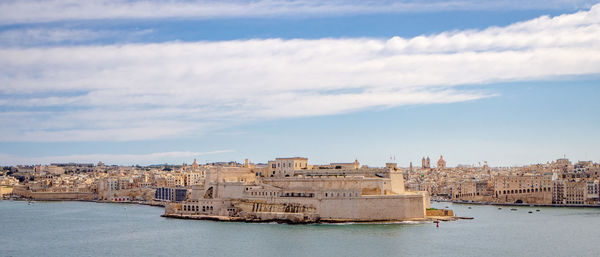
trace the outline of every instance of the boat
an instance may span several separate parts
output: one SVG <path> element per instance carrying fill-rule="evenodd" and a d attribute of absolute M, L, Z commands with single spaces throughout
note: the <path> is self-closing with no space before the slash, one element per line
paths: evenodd
<path fill-rule="evenodd" d="M 513 208 L 509 210 L 513 211 L 517 211 L 517 209 Z"/>
<path fill-rule="evenodd" d="M 536 212 L 540 212 L 539 208 L 538 210 L 537 208 Z"/>
<path fill-rule="evenodd" d="M 528 213 L 533 213 L 533 211 L 528 211 Z"/>
<path fill-rule="evenodd" d="M 501 210 L 503 208 L 499 207 L 498 206 L 498 210 Z"/>

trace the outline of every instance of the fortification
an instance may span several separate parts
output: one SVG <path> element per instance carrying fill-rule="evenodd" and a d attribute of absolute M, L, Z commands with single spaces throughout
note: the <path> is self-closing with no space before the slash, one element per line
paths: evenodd
<path fill-rule="evenodd" d="M 279 158 L 264 167 L 246 164 L 242 167 L 215 167 L 208 170 L 203 184 L 193 186 L 191 197 L 182 203 L 172 204 L 165 209 L 165 216 L 188 218 L 251 221 L 276 221 L 296 223 L 317 222 L 343 222 L 396 221 L 423 219 L 429 206 L 429 195 L 425 192 L 409 192 L 405 190 L 402 171 L 394 165 L 386 165 L 386 168 L 375 168 L 359 167 L 358 161 L 351 163 L 336 163 L 328 165 L 309 165 L 306 158 L 295 157 L 291 158 Z"/>

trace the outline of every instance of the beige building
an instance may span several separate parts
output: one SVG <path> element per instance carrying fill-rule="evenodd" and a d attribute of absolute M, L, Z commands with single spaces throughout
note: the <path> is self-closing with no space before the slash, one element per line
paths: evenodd
<path fill-rule="evenodd" d="M 183 174 L 184 180 L 184 186 L 188 187 L 191 186 L 200 184 L 204 183 L 205 173 L 205 171 L 203 170 L 199 170 L 195 172 L 187 172 Z"/>
<path fill-rule="evenodd" d="M 573 180 L 569 181 L 564 181 L 564 193 L 563 204 L 572 205 L 582 205 L 586 204 L 587 194 L 587 182 L 580 180 Z"/>
<path fill-rule="evenodd" d="M 290 158 L 278 158 L 274 161 L 268 161 L 269 173 L 267 176 L 274 177 L 288 177 L 293 176 L 295 171 L 308 168 L 308 162 L 307 158 L 299 157 L 294 157 Z"/>
<path fill-rule="evenodd" d="M 552 190 L 553 184 L 552 179 L 552 175 L 548 174 L 543 175 L 535 174 L 520 174 L 518 175 L 506 175 L 496 176 L 494 179 L 494 192 L 496 198 L 503 202 L 514 203 L 552 204 L 553 199 Z"/>

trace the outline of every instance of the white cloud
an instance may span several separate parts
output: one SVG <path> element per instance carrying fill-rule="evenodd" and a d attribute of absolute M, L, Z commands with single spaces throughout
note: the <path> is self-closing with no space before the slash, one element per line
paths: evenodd
<path fill-rule="evenodd" d="M 173 18 L 191 18 L 254 17 L 302 15 L 318 15 L 371 13 L 418 12 L 426 12 L 450 10 L 520 9 L 584 8 L 599 1 L 595 0 L 577 0 L 573 1 L 553 0 L 537 0 L 529 1 L 507 0 L 445 0 L 419 1 L 415 0 L 395 1 L 364 1 L 342 0 L 323 1 L 319 0 L 260 0 L 238 1 L 176 0 L 169 1 L 147 0 L 43 0 L 9 0 L 0 3 L 0 24 L 47 22 L 69 20 L 111 19 L 150 19 Z"/>
<path fill-rule="evenodd" d="M 51 28 L 33 27 L 35 28 L 17 29 L 12 29 L 0 31 L 0 45 L 5 46 L 14 46 L 18 47 L 42 45 L 51 45 L 69 43 L 78 43 L 89 42 L 102 39 L 109 39 L 118 38 L 122 42 L 126 42 L 131 40 L 135 40 L 143 36 L 152 32 L 153 31 L 148 29 L 144 30 L 127 31 L 113 30 L 108 30 L 100 31 L 88 29 Z"/>
<path fill-rule="evenodd" d="M 110 165 L 114 164 L 121 165 L 126 165 L 137 164 L 144 165 L 166 163 L 180 163 L 184 161 L 189 163 L 191 159 L 202 156 L 223 154 L 233 152 L 232 150 L 216 150 L 218 151 L 201 152 L 181 151 L 163 152 L 144 154 L 86 154 L 74 155 L 50 156 L 26 157 L 0 153 L 0 164 L 3 165 L 40 164 L 61 163 L 68 163 L 72 162 L 79 163 L 96 163 L 100 161 Z"/>
<path fill-rule="evenodd" d="M 367 38 L 347 39 L 286 40 L 276 39 L 206 42 L 108 45 L 98 46 L 30 47 L 0 47 L 0 106 L 6 111 L 0 112 L 0 123 L 10 125 L 0 128 L 0 141 L 32 141 L 139 140 L 190 136 L 252 120 L 347 113 L 362 110 L 416 104 L 449 103 L 473 100 L 492 96 L 494 92 L 480 91 L 456 86 L 497 82 L 552 78 L 558 76 L 595 74 L 600 72 L 600 4 L 587 11 L 553 17 L 542 17 L 504 27 L 494 27 L 479 31 L 456 31 L 412 38 L 371 39 Z"/>

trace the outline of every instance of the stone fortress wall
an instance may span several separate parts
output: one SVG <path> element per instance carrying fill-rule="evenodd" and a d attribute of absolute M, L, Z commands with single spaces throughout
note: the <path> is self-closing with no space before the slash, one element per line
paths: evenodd
<path fill-rule="evenodd" d="M 298 158 L 299 165 L 294 164 L 294 158 L 284 158 L 284 162 L 272 161 L 270 165 L 277 163 L 287 163 L 285 172 L 258 172 L 250 167 L 238 168 L 218 168 L 207 171 L 204 184 L 193 187 L 190 199 L 165 211 L 165 216 L 208 217 L 218 217 L 254 221 L 284 220 L 296 222 L 337 221 L 395 221 L 425 218 L 426 209 L 429 208 L 429 195 L 425 192 L 405 192 L 403 174 L 394 167 L 383 169 L 364 169 L 360 172 L 356 171 L 350 176 L 347 167 L 337 170 L 328 170 L 324 173 L 324 166 L 319 166 L 319 175 L 308 175 L 304 158 Z M 298 174 L 288 171 L 295 166 L 299 169 Z M 340 167 L 345 164 L 336 164 L 332 167 Z M 358 168 L 358 161 L 351 165 Z M 268 176 L 262 176 L 258 174 L 273 174 Z"/>

